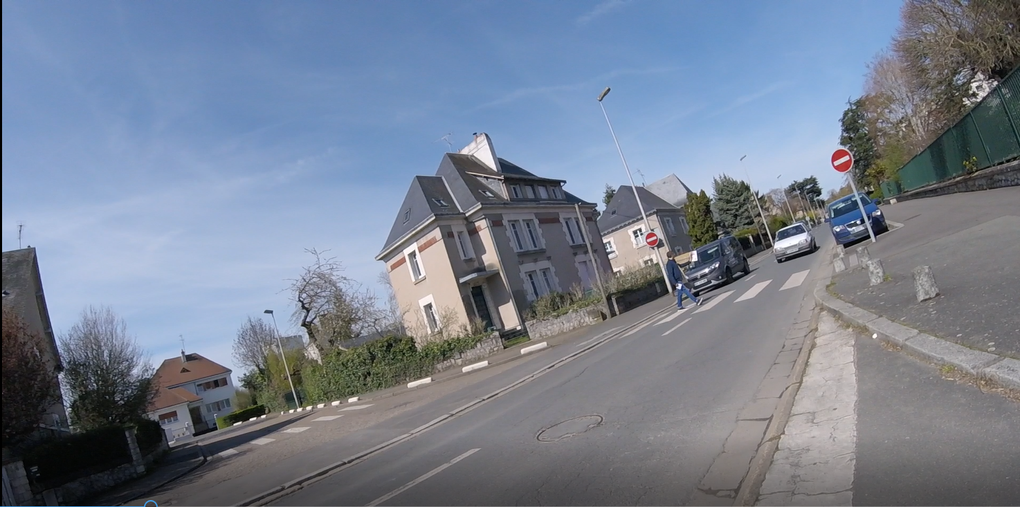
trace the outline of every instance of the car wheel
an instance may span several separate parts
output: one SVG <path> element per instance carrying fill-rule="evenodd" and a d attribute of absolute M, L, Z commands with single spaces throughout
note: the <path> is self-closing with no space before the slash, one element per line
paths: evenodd
<path fill-rule="evenodd" d="M 733 279 L 733 275 L 731 270 L 728 266 L 725 271 L 725 279 L 727 283 L 732 283 Z"/>
<path fill-rule="evenodd" d="M 776 257 L 778 258 L 776 258 L 777 263 L 782 263 L 784 259 Z"/>
<path fill-rule="evenodd" d="M 745 256 L 744 260 L 743 273 L 746 275 L 750 274 L 750 269 L 749 264 Z"/>

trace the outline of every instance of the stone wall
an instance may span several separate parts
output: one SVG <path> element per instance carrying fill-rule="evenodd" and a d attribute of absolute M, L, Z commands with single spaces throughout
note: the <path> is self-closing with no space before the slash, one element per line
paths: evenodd
<path fill-rule="evenodd" d="M 472 349 L 457 354 L 452 358 L 436 365 L 435 372 L 440 372 L 453 367 L 474 363 L 499 352 L 504 349 L 502 340 L 499 333 L 495 332 L 482 340 Z"/>
<path fill-rule="evenodd" d="M 1005 164 L 985 169 L 976 173 L 956 178 L 948 181 L 936 183 L 897 195 L 890 198 L 890 202 L 930 197 L 955 193 L 978 191 L 1005 187 L 1020 186 L 1020 161 L 1014 161 Z"/>
<path fill-rule="evenodd" d="M 608 296 L 609 308 L 612 316 L 617 316 L 628 311 L 659 298 L 669 293 L 664 281 L 658 280 L 641 289 L 621 294 L 612 294 Z"/>
<path fill-rule="evenodd" d="M 602 322 L 605 318 L 600 305 L 575 310 L 554 318 L 530 321 L 525 322 L 530 339 L 536 341 L 584 327 Z"/>

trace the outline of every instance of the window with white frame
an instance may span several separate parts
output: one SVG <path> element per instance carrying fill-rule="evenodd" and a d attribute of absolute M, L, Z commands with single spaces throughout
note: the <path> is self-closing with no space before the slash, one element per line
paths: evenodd
<path fill-rule="evenodd" d="M 436 333 L 439 329 L 439 320 L 433 303 L 427 303 L 423 308 L 423 312 L 425 316 L 427 326 L 430 333 Z"/>
<path fill-rule="evenodd" d="M 604 248 L 606 253 L 609 258 L 614 258 L 617 254 L 615 242 L 612 238 L 608 240 L 604 241 Z"/>
<path fill-rule="evenodd" d="M 231 404 L 230 399 L 224 399 L 219 401 L 211 403 L 205 405 L 206 412 L 214 414 L 220 412 L 224 411 L 230 408 Z"/>
<path fill-rule="evenodd" d="M 680 224 L 684 234 L 688 234 L 689 232 L 689 225 L 685 217 L 679 217 Z"/>
<path fill-rule="evenodd" d="M 413 281 L 417 281 L 422 279 L 426 276 L 421 262 L 420 255 L 416 248 L 412 247 L 405 252 L 406 259 L 411 275 Z"/>
<path fill-rule="evenodd" d="M 531 199 L 535 198 L 535 194 L 534 187 L 531 185 L 525 185 L 524 188 L 525 193 L 525 197 Z"/>
<path fill-rule="evenodd" d="M 507 220 L 508 230 L 515 250 L 519 252 L 524 251 L 537 250 L 543 247 L 537 222 L 533 219 Z"/>
<path fill-rule="evenodd" d="M 513 198 L 518 198 L 518 199 L 522 197 L 522 193 L 521 189 L 519 185 L 513 185 L 510 187 Z"/>
<path fill-rule="evenodd" d="M 653 258 L 649 257 L 642 260 L 643 266 L 651 266 L 655 264 L 656 264 L 656 260 Z"/>
<path fill-rule="evenodd" d="M 645 232 L 643 225 L 629 230 L 633 244 L 636 247 L 644 246 L 645 244 L 644 238 Z"/>
<path fill-rule="evenodd" d="M 552 187 L 553 195 L 556 199 L 563 199 L 563 194 L 561 188 L 558 186 L 554 187 Z"/>
<path fill-rule="evenodd" d="M 570 245 L 578 245 L 584 243 L 584 238 L 580 226 L 579 220 L 575 217 L 567 217 L 563 219 L 564 228 Z"/>
<path fill-rule="evenodd" d="M 455 234 L 457 244 L 462 259 L 470 259 L 474 257 L 473 249 L 471 245 L 470 238 L 467 231 L 456 231 Z"/>
<path fill-rule="evenodd" d="M 176 410 L 172 412 L 165 413 L 158 416 L 159 422 L 161 425 L 165 425 L 174 423 L 179 421 L 178 413 Z"/>
<path fill-rule="evenodd" d="M 672 236 L 676 234 L 676 230 L 673 222 L 671 217 L 663 217 L 663 221 L 668 234 Z"/>
<path fill-rule="evenodd" d="M 559 284 L 552 267 L 549 261 L 541 261 L 533 263 L 525 264 L 520 266 L 521 274 L 524 283 L 528 298 L 531 301 L 554 292 L 560 291 Z"/>
<path fill-rule="evenodd" d="M 549 195 L 548 190 L 546 186 L 538 186 L 538 189 L 539 197 L 543 199 L 548 199 Z"/>

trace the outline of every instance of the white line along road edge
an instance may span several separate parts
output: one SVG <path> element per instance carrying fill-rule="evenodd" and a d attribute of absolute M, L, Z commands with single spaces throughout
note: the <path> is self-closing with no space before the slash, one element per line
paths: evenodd
<path fill-rule="evenodd" d="M 405 491 L 437 474 L 456 463 L 479 451 L 479 448 L 475 448 L 432 470 L 403 486 L 383 496 L 368 504 L 367 507 L 375 507 L 381 504 Z"/>
<path fill-rule="evenodd" d="M 409 388 L 413 388 L 422 385 L 428 384 L 432 382 L 432 378 L 430 377 L 426 377 L 426 378 L 414 381 L 407 384 L 408 389 Z"/>
<path fill-rule="evenodd" d="M 543 349 L 548 347 L 547 342 L 542 342 L 528 347 L 526 347 L 521 349 L 521 354 L 523 355 L 535 351 Z"/>
<path fill-rule="evenodd" d="M 349 404 L 350 403 L 354 403 L 360 401 L 360 397 L 352 397 L 347 400 Z"/>
<path fill-rule="evenodd" d="M 484 361 L 466 366 L 462 368 L 462 372 L 465 373 L 483 368 L 489 365 L 489 361 Z"/>

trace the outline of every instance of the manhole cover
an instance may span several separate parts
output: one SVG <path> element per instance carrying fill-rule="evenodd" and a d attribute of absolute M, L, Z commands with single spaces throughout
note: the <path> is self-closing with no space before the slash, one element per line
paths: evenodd
<path fill-rule="evenodd" d="M 556 424 L 540 431 L 537 436 L 537 439 L 542 442 L 555 442 L 582 433 L 599 426 L 603 423 L 603 417 L 599 415 L 588 415 L 570 419 Z"/>

